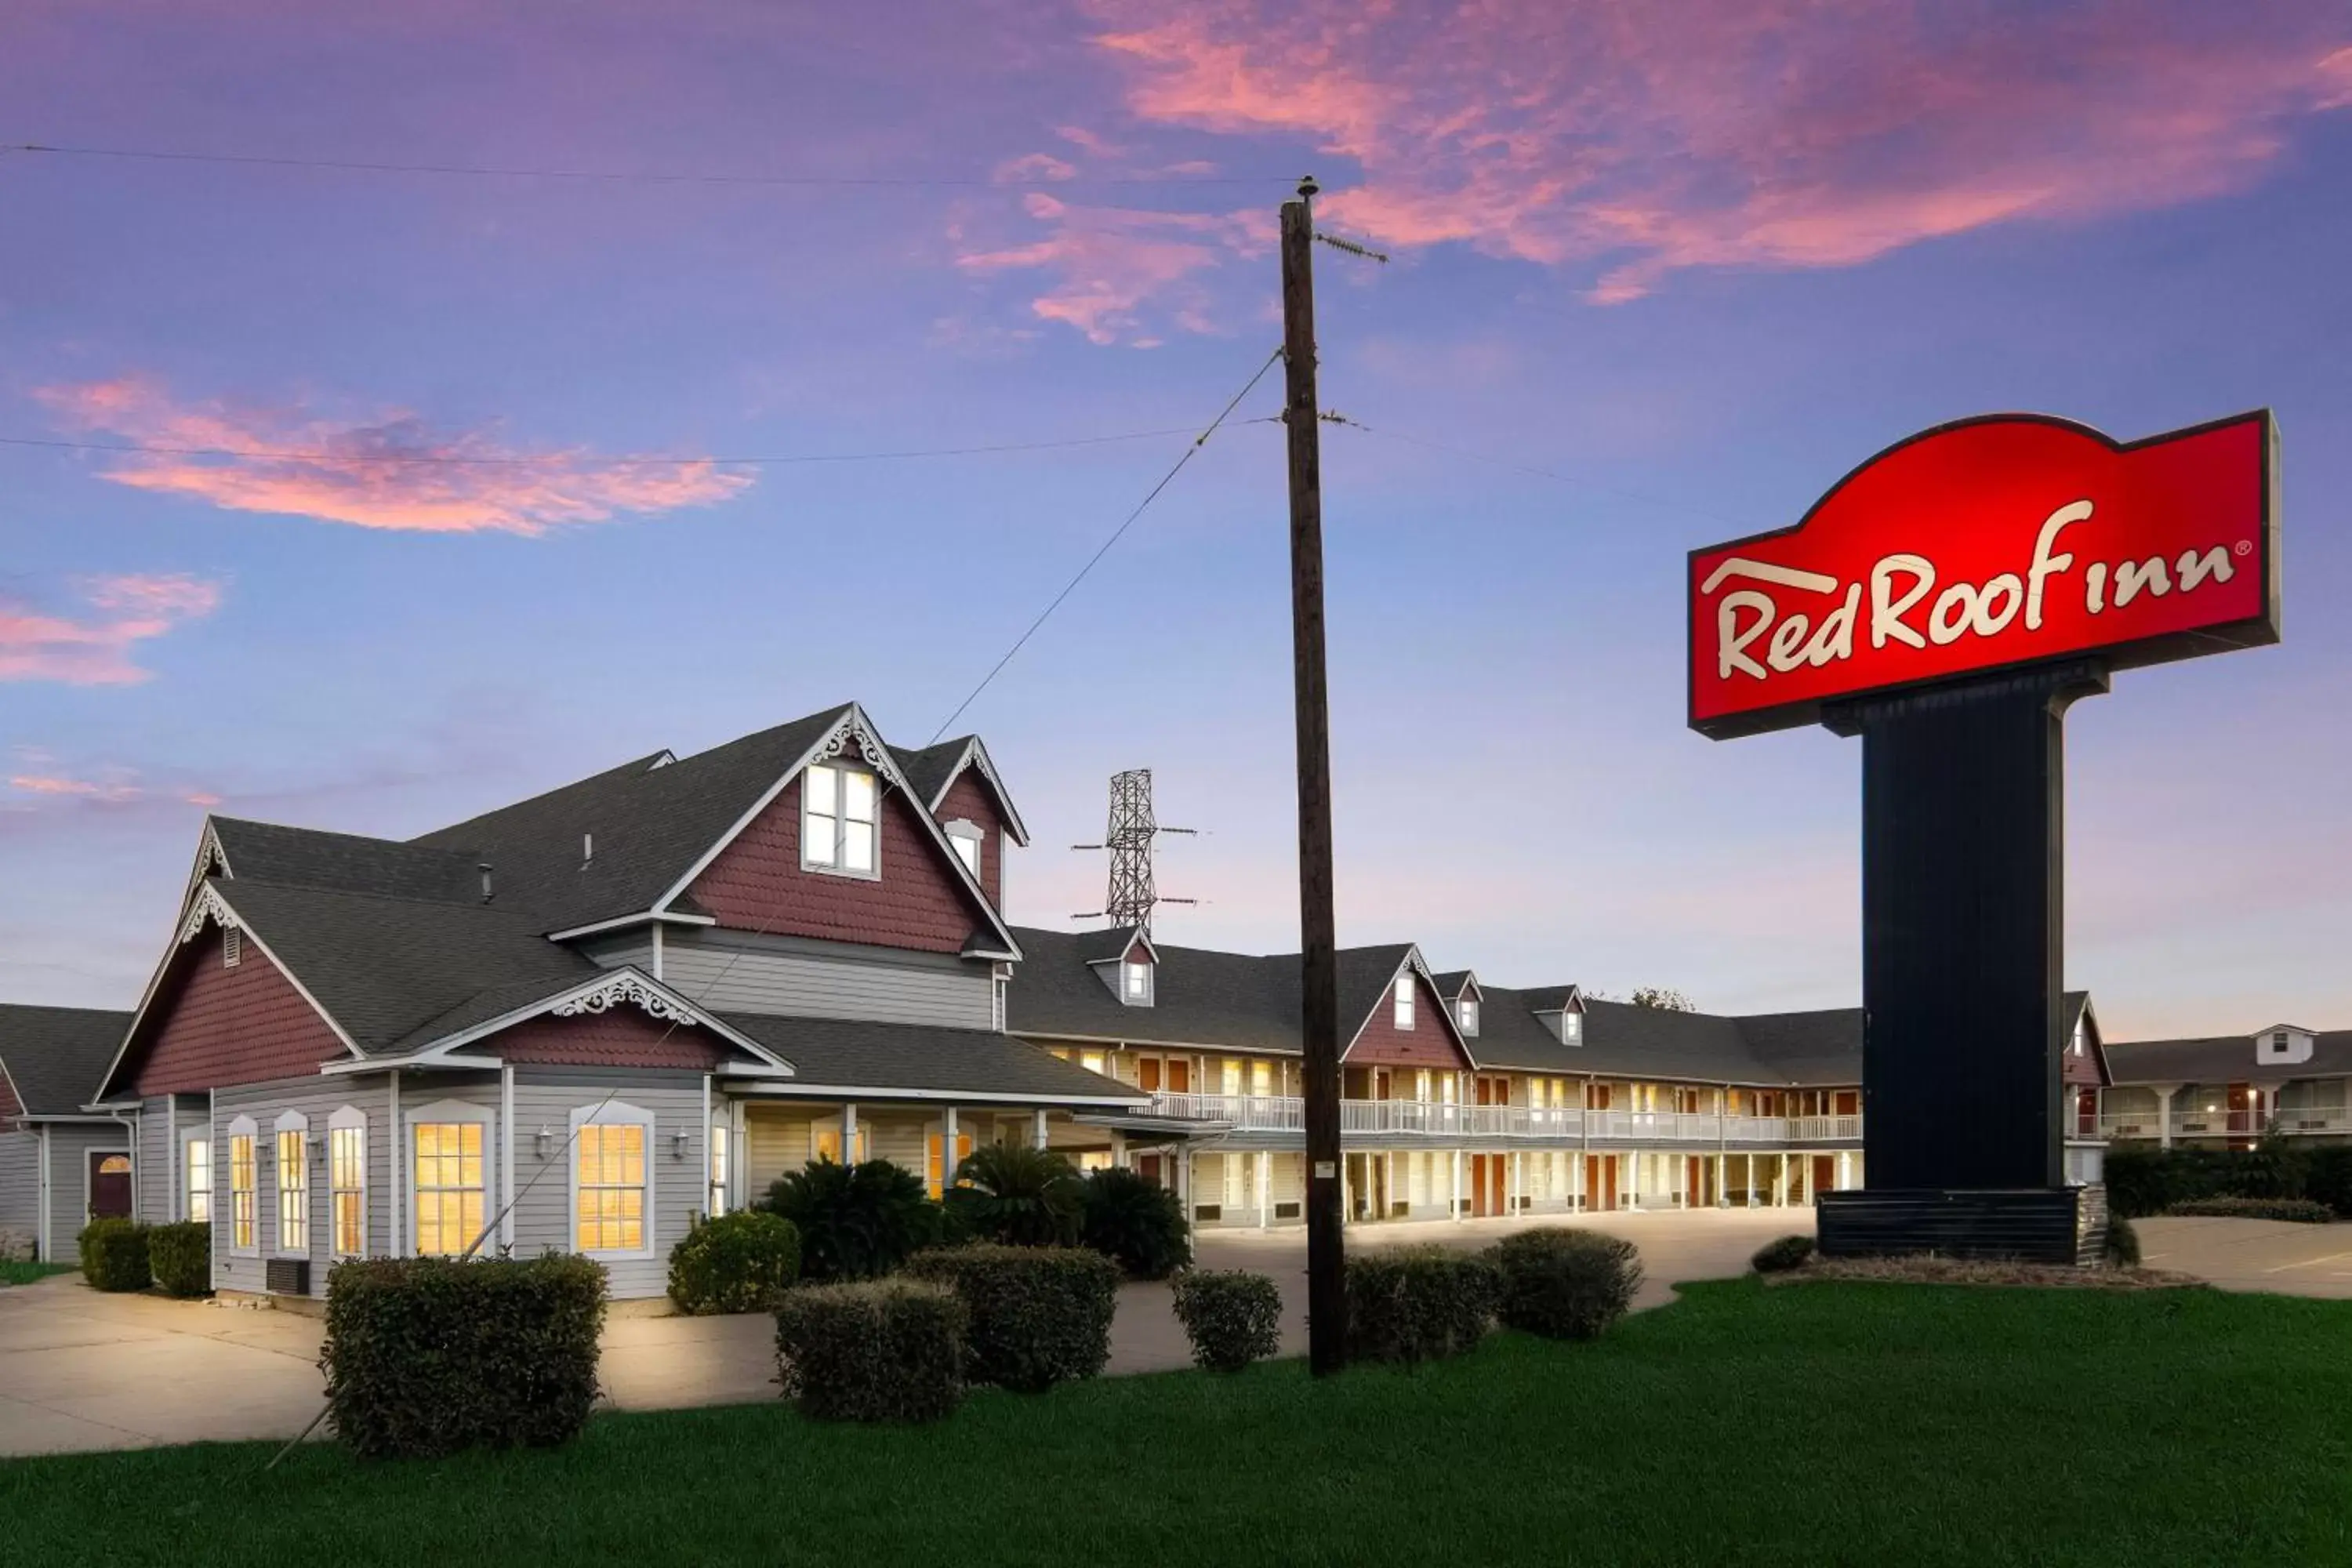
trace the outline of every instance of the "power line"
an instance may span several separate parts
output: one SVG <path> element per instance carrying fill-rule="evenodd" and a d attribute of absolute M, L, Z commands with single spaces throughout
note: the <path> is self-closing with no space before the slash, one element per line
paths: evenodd
<path fill-rule="evenodd" d="M 926 745 L 936 743 L 1110 550 L 1152 504 L 1222 426 L 1273 365 L 1283 357 L 1282 348 L 1276 349 L 1136 506 L 1037 616 L 975 687 L 940 725 Z M 1276 422 L 1268 418 L 1247 423 Z"/>
<path fill-rule="evenodd" d="M 94 147 L 26 142 L 0 145 L 0 153 L 46 154 L 58 157 L 269 167 L 346 173 L 555 180 L 584 183 L 773 187 L 977 188 L 1033 185 L 1265 185 L 1286 181 L 1286 177 L 1268 175 L 1206 175 L 1191 174 L 1093 175 L 1074 173 L 1061 179 L 1045 175 L 1006 176 L 838 175 L 641 172 L 305 158 L 290 156 L 193 153 L 145 148 Z"/>
<path fill-rule="evenodd" d="M 576 468 L 623 468 L 646 466 L 754 467 L 900 460 L 1039 451 L 1128 442 L 1192 434 L 1190 426 L 1097 436 L 939 448 L 883 450 L 853 453 L 744 456 L 683 454 L 640 454 L 601 457 L 584 454 L 481 454 L 343 451 L 178 446 L 0 437 L 0 446 L 131 455 L 175 456 L 256 460 L 358 464 L 389 463 L 468 466 L 518 466 L 562 465 Z"/>

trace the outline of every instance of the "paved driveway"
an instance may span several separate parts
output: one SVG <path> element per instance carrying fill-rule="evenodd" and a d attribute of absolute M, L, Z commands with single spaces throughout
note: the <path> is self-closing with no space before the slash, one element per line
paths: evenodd
<path fill-rule="evenodd" d="M 2144 1265 L 2194 1275 L 2225 1289 L 2270 1292 L 2338 1299 L 2352 1298 L 2352 1222 L 2318 1226 L 2272 1221 L 2186 1216 L 2153 1216 L 2133 1222 L 2140 1240 Z"/>
<path fill-rule="evenodd" d="M 0 1291 L 0 1456 L 223 1439 L 291 1437 L 316 1415 L 323 1394 L 317 1364 L 322 1324 L 298 1313 L 91 1292 L 73 1275 Z M 616 1317 L 605 1329 L 601 1376 L 614 1407 L 645 1409 L 757 1401 L 774 1397 L 772 1327 L 765 1316 L 717 1318 Z M 1637 1307 L 1670 1300 L 1674 1281 L 1738 1275 L 1765 1239 L 1811 1226 L 1810 1209 L 1590 1215 L 1578 1223 L 1631 1237 L 1642 1250 L 1647 1279 Z M 1203 1267 L 1255 1268 L 1276 1277 L 1285 1292 L 1285 1354 L 1306 1352 L 1303 1231 L 1209 1233 L 1198 1247 Z M 1189 1365 L 1189 1350 L 1163 1285 L 1126 1285 L 1114 1327 L 1112 1373 L 1134 1373 Z M 1350 1247 L 1368 1248 L 1425 1241 L 1475 1248 L 1511 1230 L 1557 1219 L 1369 1226 L 1349 1231 Z"/>

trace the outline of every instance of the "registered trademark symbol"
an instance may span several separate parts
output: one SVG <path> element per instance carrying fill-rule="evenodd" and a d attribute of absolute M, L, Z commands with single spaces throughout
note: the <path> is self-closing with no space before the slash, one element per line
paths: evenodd
<path fill-rule="evenodd" d="M 2239 541 L 2234 547 L 2234 553 L 2241 557 L 2250 555 L 2252 552 L 2253 546 L 2251 541 Z"/>

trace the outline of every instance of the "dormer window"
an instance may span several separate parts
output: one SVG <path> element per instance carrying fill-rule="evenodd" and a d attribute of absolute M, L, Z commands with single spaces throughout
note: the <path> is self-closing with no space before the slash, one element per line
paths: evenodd
<path fill-rule="evenodd" d="M 1122 963 L 1122 999 L 1128 1005 L 1151 1006 L 1153 999 L 1154 965 L 1148 962 L 1129 960 Z"/>
<path fill-rule="evenodd" d="M 1563 1011 L 1560 1016 L 1560 1037 L 1565 1045 L 1581 1045 L 1581 1015 L 1573 1011 Z"/>
<path fill-rule="evenodd" d="M 831 763 L 810 765 L 804 775 L 802 858 L 803 868 L 866 877 L 878 876 L 878 795 L 875 776 L 868 772 Z"/>
<path fill-rule="evenodd" d="M 1460 1030 L 1466 1037 L 1475 1037 L 1478 1032 L 1479 1003 L 1475 997 L 1464 996 L 1457 1004 L 1457 1015 Z"/>
<path fill-rule="evenodd" d="M 950 845 L 971 876 L 977 880 L 982 876 L 983 854 L 985 830 L 974 823 L 961 819 L 947 824 L 944 830 Z"/>
<path fill-rule="evenodd" d="M 1412 1031 L 1414 1027 L 1413 978 L 1410 973 L 1398 975 L 1393 987 L 1393 1009 L 1394 1027 L 1401 1031 Z"/>

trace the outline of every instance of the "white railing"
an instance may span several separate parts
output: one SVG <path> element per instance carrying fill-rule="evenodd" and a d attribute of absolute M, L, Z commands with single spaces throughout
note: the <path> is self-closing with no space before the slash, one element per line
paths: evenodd
<path fill-rule="evenodd" d="M 2352 1132 L 2352 1110 L 2329 1107 L 2289 1108 L 2261 1113 L 2246 1110 L 2174 1110 L 2171 1119 L 2172 1135 L 2177 1138 L 2257 1138 L 2273 1130 L 2285 1135 L 2339 1135 Z M 2098 1116 L 2095 1135 L 2105 1139 L 2157 1141 L 2162 1136 L 2163 1119 L 2153 1110 L 2137 1112 L 2104 1112 Z M 2074 1132 L 2081 1124 L 2070 1117 L 2068 1130 Z"/>
<path fill-rule="evenodd" d="M 1344 1100 L 1340 1108 L 1343 1137 L 1398 1135 L 1418 1138 L 1502 1138 L 1591 1142 L 1594 1146 L 1631 1142 L 1746 1147 L 1859 1141 L 1862 1119 L 1857 1115 L 1803 1117 L 1724 1116 L 1713 1113 L 1640 1112 L 1417 1101 Z M 1297 1097 L 1158 1092 L 1152 1096 L 1153 1115 L 1227 1123 L 1239 1132 L 1304 1132 L 1303 1100 Z"/>

